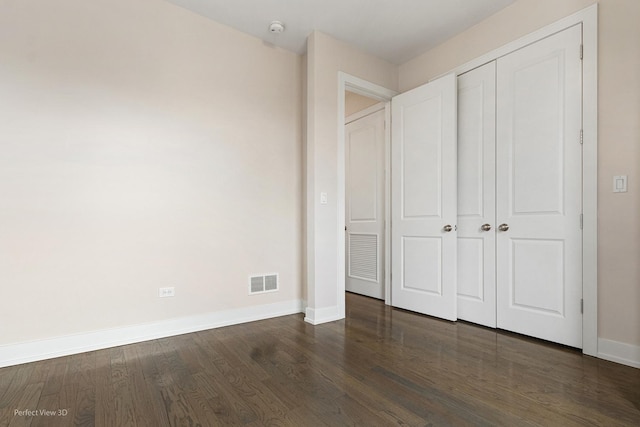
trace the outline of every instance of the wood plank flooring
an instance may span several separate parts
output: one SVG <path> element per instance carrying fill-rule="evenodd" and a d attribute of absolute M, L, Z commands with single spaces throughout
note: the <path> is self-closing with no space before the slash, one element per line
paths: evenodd
<path fill-rule="evenodd" d="M 461 322 L 451 323 L 384 306 L 383 302 L 347 293 L 347 320 L 316 326 L 304 323 L 302 315 L 288 316 L 0 369 L 0 426 L 301 426 L 453 425 L 458 426 L 640 426 L 640 370 L 581 355 L 580 351 Z M 49 415 L 16 411 L 53 411 Z"/>

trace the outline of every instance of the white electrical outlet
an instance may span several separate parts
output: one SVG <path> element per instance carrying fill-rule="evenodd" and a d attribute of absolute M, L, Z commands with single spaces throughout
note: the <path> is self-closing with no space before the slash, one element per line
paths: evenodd
<path fill-rule="evenodd" d="M 173 287 L 162 287 L 164 288 L 159 288 L 159 295 L 157 295 L 161 298 L 168 297 L 174 297 L 175 295 L 175 288 Z"/>

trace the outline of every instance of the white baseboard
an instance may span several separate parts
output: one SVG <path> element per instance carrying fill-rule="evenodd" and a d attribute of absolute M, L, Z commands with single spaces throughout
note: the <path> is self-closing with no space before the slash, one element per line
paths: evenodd
<path fill-rule="evenodd" d="M 315 309 L 305 306 L 301 300 L 294 300 L 285 302 L 217 312 L 166 320 L 158 322 L 46 339 L 0 346 L 0 368 L 31 362 L 151 340 L 232 325 L 306 312 L 305 321 L 314 325 L 335 321 L 344 318 L 337 306 Z M 640 368 L 640 346 L 599 338 L 597 357 L 633 367 Z"/>
<path fill-rule="evenodd" d="M 333 307 L 328 307 L 313 309 L 315 308 L 306 307 L 306 315 L 304 321 L 313 325 L 317 325 L 343 319 L 345 316 L 341 314 L 338 306 L 331 306 Z"/>
<path fill-rule="evenodd" d="M 637 346 L 625 343 L 599 338 L 598 341 L 598 357 L 607 360 L 634 367 L 640 368 L 640 346 Z"/>
<path fill-rule="evenodd" d="M 271 318 L 303 312 L 302 300 L 294 300 L 279 303 L 228 310 L 137 325 L 40 340 L 0 346 L 0 368 L 25 363 L 118 346 L 188 333 Z"/>

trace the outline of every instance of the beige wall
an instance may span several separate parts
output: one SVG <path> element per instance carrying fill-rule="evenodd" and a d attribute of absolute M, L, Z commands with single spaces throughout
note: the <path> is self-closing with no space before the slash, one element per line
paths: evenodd
<path fill-rule="evenodd" d="M 598 236 L 599 336 L 606 339 L 640 346 L 640 129 L 640 15 L 640 0 L 600 0 L 599 5 L 599 106 L 599 147 Z M 594 3 L 596 0 L 520 0 L 472 28 L 428 52 L 399 66 L 399 88 L 406 91 L 494 49 Z M 629 175 L 629 193 L 611 193 L 613 175 Z"/>
<path fill-rule="evenodd" d="M 345 91 L 345 117 L 349 117 L 351 115 L 363 110 L 380 102 L 380 101 L 348 91 Z"/>
<path fill-rule="evenodd" d="M 258 305 L 297 300 L 301 297 L 302 116 L 301 56 L 267 46 L 258 40 L 159 0 L 55 0 L 0 1 L 0 280 L 1 286 L 0 345 Z M 281 290 L 276 293 L 248 296 L 249 274 L 279 272 Z M 160 286 L 176 286 L 176 298 L 158 299 Z"/>
<path fill-rule="evenodd" d="M 445 73 L 490 51 L 506 44 L 584 8 L 596 2 L 596 0 L 519 0 L 466 31 L 452 38 L 431 50 L 399 66 L 399 90 L 403 92 L 425 83 L 435 77 Z"/>
<path fill-rule="evenodd" d="M 599 189 L 598 193 L 599 231 L 599 335 L 607 339 L 640 345 L 640 24 L 640 0 L 600 0 L 599 5 L 599 142 Z M 628 193 L 612 193 L 614 175 L 628 175 Z"/>
<path fill-rule="evenodd" d="M 360 52 L 319 32 L 310 36 L 308 56 L 301 58 L 159 0 L 61 0 L 54 2 L 25 0 L 0 2 L 0 264 L 3 307 L 0 322 L 0 345 L 301 298 L 301 268 L 307 268 L 310 306 L 318 308 L 335 306 L 337 203 L 337 71 L 343 71 L 388 88 L 405 91 L 478 56 L 593 3 L 594 0 L 522 0 L 440 46 L 398 67 Z M 600 0 L 599 139 L 599 336 L 640 346 L 640 119 L 640 3 L 636 0 Z M 280 272 L 281 292 L 247 297 L 248 274 Z M 308 181 L 306 264 L 302 262 L 302 173 Z M 307 81 L 307 152 L 301 152 L 303 76 Z M 629 174 L 629 193 L 611 194 L 611 176 Z M 157 299 L 157 287 L 176 286 L 176 298 Z M 329 193 L 329 205 L 319 205 L 320 190 Z"/>
<path fill-rule="evenodd" d="M 338 306 L 336 284 L 338 270 L 337 257 L 338 204 L 336 199 L 338 190 L 337 138 L 338 132 L 338 96 L 344 96 L 338 93 L 338 72 L 341 71 L 395 91 L 397 84 L 397 67 L 390 63 L 358 51 L 348 45 L 320 32 L 313 32 L 308 40 L 307 65 L 307 174 L 307 256 L 308 306 L 314 310 L 331 310 Z M 321 191 L 328 194 L 328 203 L 324 205 L 319 204 Z"/>

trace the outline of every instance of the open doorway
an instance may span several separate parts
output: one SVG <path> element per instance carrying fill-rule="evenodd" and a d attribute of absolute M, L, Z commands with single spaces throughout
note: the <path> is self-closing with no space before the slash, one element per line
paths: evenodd
<path fill-rule="evenodd" d="M 344 95 L 345 115 L 344 135 L 345 139 L 345 290 L 351 292 L 381 300 L 385 300 L 385 232 L 385 103 L 375 99 L 346 90 Z"/>
<path fill-rule="evenodd" d="M 390 90 L 348 74 L 339 71 L 338 125 L 338 207 L 339 223 L 346 225 L 347 221 L 346 190 L 346 140 L 345 136 L 346 124 L 346 118 L 357 112 L 379 103 L 384 106 L 385 123 L 390 123 L 391 106 L 389 101 L 397 93 Z M 390 144 L 391 140 L 390 126 L 384 126 L 384 167 L 383 171 L 384 185 L 384 197 L 381 201 L 384 205 L 384 226 L 381 238 L 382 263 L 380 273 L 386 286 L 384 286 L 384 300 L 387 305 L 391 304 L 390 281 L 390 251 L 389 247 L 390 239 Z M 343 226 L 339 231 L 338 240 L 338 259 L 339 265 L 338 286 L 338 302 L 340 311 L 344 314 L 345 292 L 345 279 L 348 275 L 347 264 L 347 247 L 349 243 Z M 354 109 L 346 110 L 346 96 L 352 97 L 348 108 Z M 365 99 L 346 94 L 351 93 L 361 96 Z M 367 242 L 358 242 L 362 244 Z"/>

